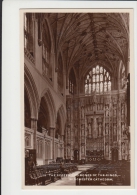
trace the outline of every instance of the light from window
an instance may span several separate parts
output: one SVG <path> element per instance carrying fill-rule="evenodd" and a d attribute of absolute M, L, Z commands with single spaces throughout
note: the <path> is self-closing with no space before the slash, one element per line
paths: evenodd
<path fill-rule="evenodd" d="M 99 66 L 98 64 L 97 66 L 92 69 L 86 76 L 85 81 L 85 94 L 90 94 L 94 91 L 98 92 L 96 93 L 101 93 L 109 91 L 111 91 L 111 78 L 109 72 L 107 72 L 104 68 Z"/>

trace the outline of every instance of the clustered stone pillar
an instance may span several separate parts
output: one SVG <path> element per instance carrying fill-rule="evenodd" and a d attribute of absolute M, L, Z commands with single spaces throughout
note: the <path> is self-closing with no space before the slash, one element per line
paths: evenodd
<path fill-rule="evenodd" d="M 36 136 L 37 130 L 37 119 L 35 118 L 31 118 L 31 129 L 35 130 L 34 131 L 33 138 L 33 148 L 36 149 L 36 138 L 37 134 Z"/>
<path fill-rule="evenodd" d="M 52 138 L 52 157 L 53 161 L 55 157 L 55 145 L 54 141 L 55 133 L 55 128 L 54 127 L 50 127 L 50 135 Z"/>
<path fill-rule="evenodd" d="M 117 117 L 117 121 L 118 127 L 117 125 L 118 129 L 118 144 L 119 150 L 118 159 L 121 160 L 122 160 L 121 144 L 122 137 L 121 132 L 121 102 L 119 97 L 118 99 L 118 103 L 117 101 L 118 108 L 117 106 L 118 112 Z"/>
<path fill-rule="evenodd" d="M 112 105 L 111 98 L 110 96 L 109 103 L 109 160 L 112 160 L 112 146 L 113 148 L 112 135 L 113 135 L 112 132 L 112 120 L 111 120 L 113 115 L 111 114 L 113 114 L 112 111 Z"/>

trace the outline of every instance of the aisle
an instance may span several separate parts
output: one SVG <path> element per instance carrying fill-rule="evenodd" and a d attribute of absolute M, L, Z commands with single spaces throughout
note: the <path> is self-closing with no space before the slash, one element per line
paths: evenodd
<path fill-rule="evenodd" d="M 49 184 L 48 186 L 67 186 L 65 185 L 75 186 L 75 176 L 79 174 L 81 171 L 77 171 L 73 173 L 71 173 L 67 176 L 69 177 L 64 177 L 60 180 L 59 180 L 54 183 Z"/>
<path fill-rule="evenodd" d="M 75 186 L 75 182 L 76 184 L 75 180 L 75 176 L 82 172 L 83 171 L 84 171 L 94 166 L 95 165 L 89 164 L 91 165 L 78 165 L 78 171 L 77 171 L 73 173 L 68 174 L 68 177 L 64 177 L 60 180 L 59 180 L 54 183 L 49 184 L 48 186 L 64 186 L 68 185 L 71 186 Z"/>

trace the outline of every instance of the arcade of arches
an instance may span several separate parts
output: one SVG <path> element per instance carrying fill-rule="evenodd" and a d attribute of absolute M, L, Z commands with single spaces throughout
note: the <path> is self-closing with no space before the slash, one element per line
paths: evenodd
<path fill-rule="evenodd" d="M 36 158 L 39 165 L 55 161 L 58 156 L 73 161 L 79 161 L 83 160 L 88 163 L 92 161 L 94 156 L 108 160 L 130 160 L 130 99 L 129 44 L 129 18 L 128 13 L 26 13 L 24 16 L 24 59 L 25 85 L 24 89 L 25 113 L 25 149 L 36 149 Z"/>

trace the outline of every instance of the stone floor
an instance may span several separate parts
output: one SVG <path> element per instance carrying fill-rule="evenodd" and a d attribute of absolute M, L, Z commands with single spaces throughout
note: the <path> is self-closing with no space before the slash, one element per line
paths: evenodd
<path fill-rule="evenodd" d="M 75 186 L 75 181 L 76 183 L 75 178 L 75 176 L 82 172 L 83 171 L 84 171 L 94 166 L 93 164 L 87 164 L 85 165 L 78 165 L 78 171 L 68 174 L 68 177 L 62 177 L 62 179 L 57 181 L 54 183 L 49 184 L 48 186 L 67 186 L 65 185 Z"/>

